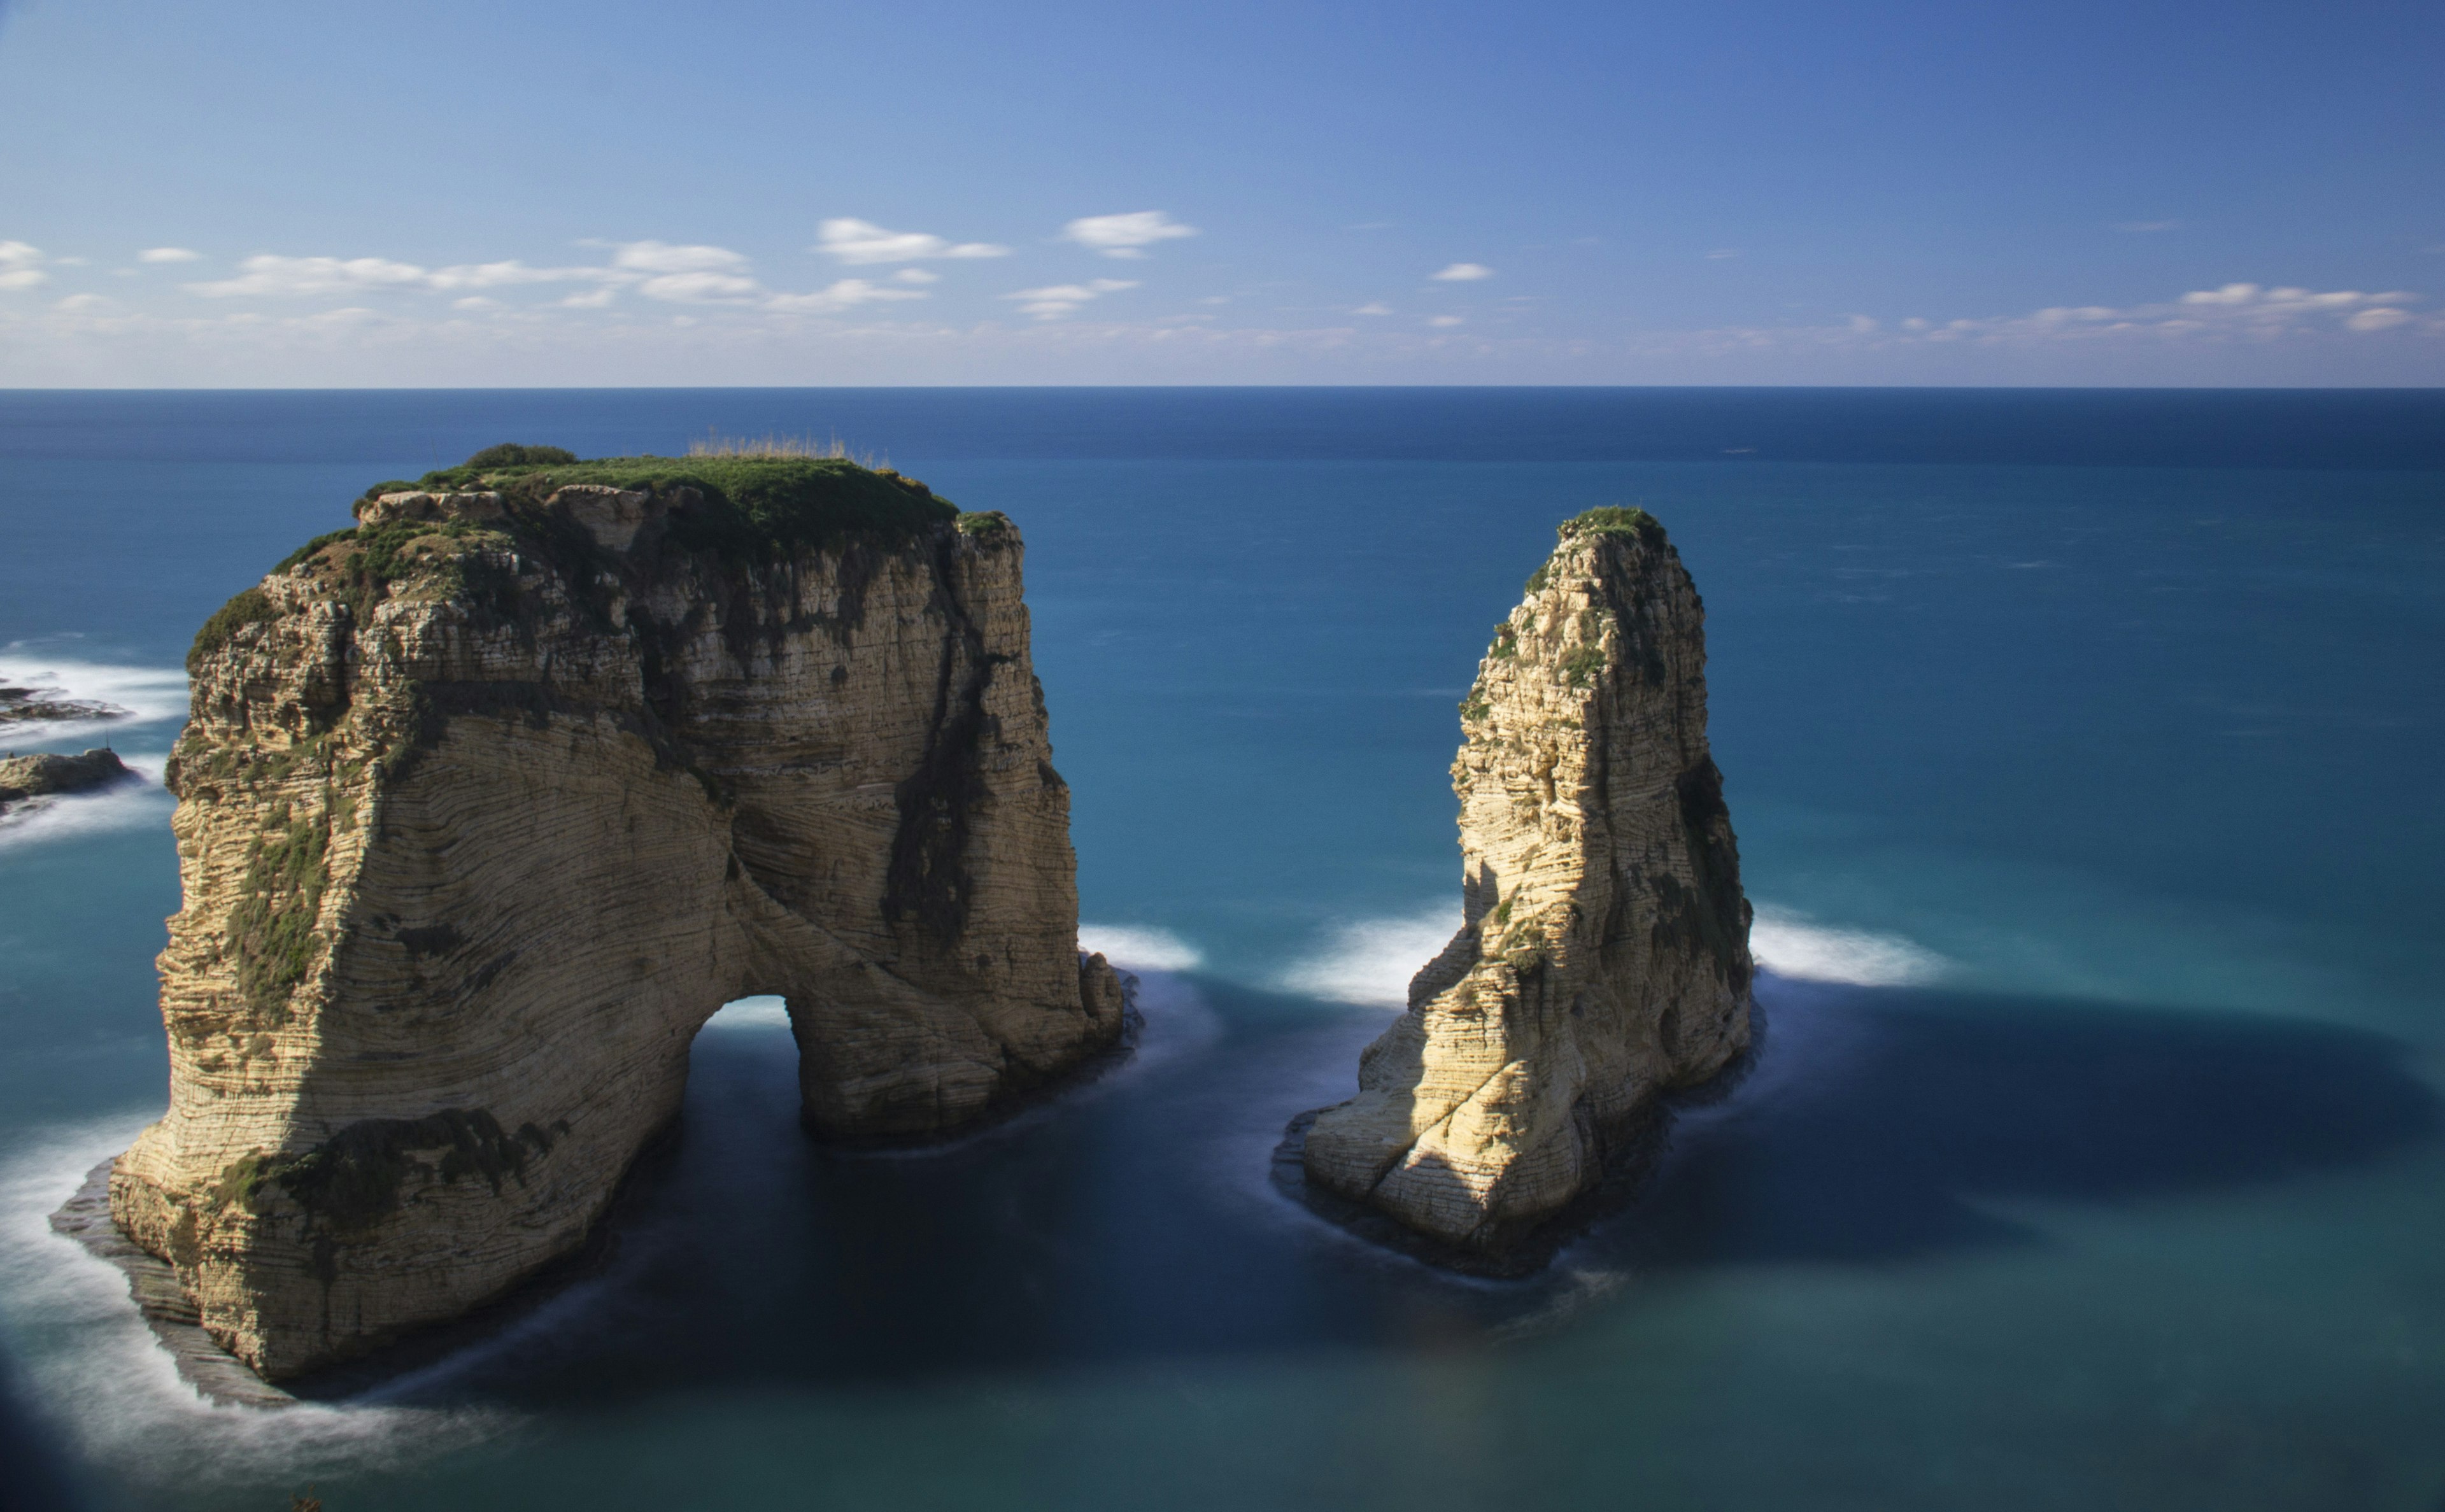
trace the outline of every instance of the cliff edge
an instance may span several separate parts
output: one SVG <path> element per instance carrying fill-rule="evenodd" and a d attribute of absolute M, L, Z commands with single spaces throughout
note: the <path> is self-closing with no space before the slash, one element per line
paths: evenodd
<path fill-rule="evenodd" d="M 1362 1055 L 1357 1097 L 1312 1116 L 1302 1157 L 1307 1182 L 1461 1252 L 1499 1256 L 1598 1184 L 1609 1157 L 1660 1092 L 1704 1081 L 1739 1055 L 1749 1040 L 1751 958 L 1735 840 L 1707 738 L 1702 602 L 1662 528 L 1641 510 L 1601 509 L 1560 526 L 1560 543 L 1496 634 L 1462 714 L 1465 739 L 1451 772 L 1461 805 L 1464 926 L 1411 982 L 1407 1012 Z"/>
<path fill-rule="evenodd" d="M 169 1263 L 210 1335 L 267 1378 L 289 1377 L 468 1310 L 579 1245 L 643 1144 L 679 1111 L 694 1033 L 727 999 L 767 992 L 788 999 L 808 1126 L 833 1136 L 929 1136 L 980 1117 L 1115 1043 L 1125 1017 L 1119 984 L 1101 958 L 1077 954 L 1074 860 L 1022 602 L 1020 535 L 1000 514 L 963 514 L 915 481 L 835 460 L 730 457 L 580 461 L 561 451 L 510 447 L 359 500 L 356 528 L 313 540 L 212 618 L 191 654 L 192 715 L 169 765 L 184 899 L 159 963 L 172 1065 L 169 1111 L 115 1164 L 109 1210 L 132 1241 Z"/>

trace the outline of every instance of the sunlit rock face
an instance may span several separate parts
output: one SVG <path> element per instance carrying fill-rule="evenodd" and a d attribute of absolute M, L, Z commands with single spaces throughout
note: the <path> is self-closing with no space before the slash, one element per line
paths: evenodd
<path fill-rule="evenodd" d="M 1067 788 L 1052 765 L 1045 707 L 1031 663 L 1018 533 L 999 515 L 961 514 L 911 481 L 835 462 L 591 465 L 397 491 L 361 502 L 356 532 L 312 545 L 214 618 L 192 657 L 193 714 L 171 763 L 184 901 L 159 962 L 172 1064 L 169 1111 L 115 1166 L 110 1210 L 132 1240 L 171 1263 L 213 1337 L 269 1378 L 294 1375 L 467 1310 L 578 1246 L 643 1145 L 679 1111 L 692 1036 L 726 999 L 783 995 L 800 1050 L 805 1122 L 825 1136 L 924 1137 L 981 1117 L 1115 1042 L 1124 1014 L 1119 983 L 1100 957 L 1079 957 Z"/>
<path fill-rule="evenodd" d="M 1302 1152 L 1307 1181 L 1465 1253 L 1502 1254 L 1596 1185 L 1611 1155 L 1660 1092 L 1707 1080 L 1743 1052 L 1750 1034 L 1749 907 L 1742 892 L 1734 836 L 1707 739 L 1702 603 L 1664 531 L 1641 511 L 1596 510 L 1561 527 L 1561 543 L 1496 633 L 1462 716 L 1465 739 L 1451 773 L 1461 804 L 1465 925 L 1410 984 L 1408 1011 L 1362 1055 L 1359 1095 L 1316 1115 Z"/>

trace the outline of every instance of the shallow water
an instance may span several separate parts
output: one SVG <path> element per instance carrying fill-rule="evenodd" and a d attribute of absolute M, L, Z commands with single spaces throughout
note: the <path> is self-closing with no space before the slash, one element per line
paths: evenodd
<path fill-rule="evenodd" d="M 362 489 L 511 438 L 600 451 L 675 448 L 707 427 L 843 434 L 961 502 L 1019 520 L 1058 764 L 1072 782 L 1090 936 L 1141 967 L 1148 1029 L 1134 1063 L 1054 1106 L 939 1152 L 844 1156 L 797 1133 L 791 1042 L 768 1003 L 731 1008 L 699 1038 L 680 1143 L 641 1178 L 606 1266 L 488 1335 L 353 1397 L 277 1413 L 203 1406 L 177 1382 L 108 1271 L 45 1229 L 44 1215 L 159 1109 L 165 1071 L 149 964 L 177 894 L 166 793 L 128 788 L 0 825 L 0 1311 L 22 1421 L 86 1506 L 269 1507 L 311 1482 L 330 1508 L 681 1507 L 843 1502 L 911 1507 L 1572 1506 L 2417 1508 L 2445 1503 L 2445 1060 L 2436 756 L 2445 705 L 2445 404 L 2437 396 L 1311 392 L 627 393 L 0 396 L 0 681 L 37 673 L 150 716 L 106 732 L 140 765 L 175 733 L 177 663 L 196 624 Z M 1760 920 L 1765 1048 L 1726 1096 L 1689 1111 L 1639 1197 L 1527 1282 L 1463 1281 L 1370 1249 L 1310 1219 L 1267 1184 L 1266 1156 L 1291 1114 L 1344 1093 L 1357 1053 L 1454 915 L 1452 707 L 1559 517 L 1623 501 L 1664 517 L 1708 600 L 1714 736 Z"/>

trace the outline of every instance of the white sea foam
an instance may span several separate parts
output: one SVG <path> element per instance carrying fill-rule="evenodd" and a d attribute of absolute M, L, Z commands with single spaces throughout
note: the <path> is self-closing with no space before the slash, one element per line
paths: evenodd
<path fill-rule="evenodd" d="M 1458 910 L 1439 908 L 1409 916 L 1359 921 L 1335 927 L 1325 948 L 1287 968 L 1276 983 L 1282 988 L 1335 1001 L 1391 1007 L 1405 1006 L 1409 979 L 1441 950 L 1460 925 Z M 1899 937 L 1823 925 L 1796 911 L 1766 905 L 1759 909 L 1751 934 L 1751 948 L 1760 965 L 1782 978 L 1868 985 L 1907 985 L 1933 980 L 1947 971 L 1946 960 Z"/>
<path fill-rule="evenodd" d="M 160 754 L 121 753 L 123 761 L 144 780 L 120 782 L 93 792 L 47 795 L 20 801 L 0 816 L 0 851 L 59 840 L 70 840 L 103 832 L 146 828 L 165 824 L 176 803 L 160 784 L 165 756 Z"/>
<path fill-rule="evenodd" d="M 1931 981 L 1943 975 L 1949 964 L 1944 959 L 1898 937 L 1817 924 L 1805 914 L 1772 906 L 1758 907 L 1749 941 L 1758 965 L 1784 978 L 1861 985 L 1908 985 Z"/>
<path fill-rule="evenodd" d="M 188 706 L 188 681 L 182 670 L 54 659 L 28 650 L 22 643 L 0 650 L 0 684 L 30 688 L 47 697 L 66 700 L 105 703 L 128 711 L 128 718 L 103 720 L 44 720 L 9 725 L 1 738 L 29 746 L 68 737 L 94 737 L 107 731 L 184 716 Z"/>
<path fill-rule="evenodd" d="M 1081 924 L 1077 941 L 1082 951 L 1100 953 L 1114 966 L 1132 970 L 1192 971 L 1204 963 L 1203 953 L 1194 945 L 1170 931 L 1150 927 Z"/>
<path fill-rule="evenodd" d="M 1409 983 L 1417 971 L 1441 952 L 1462 923 L 1457 905 L 1438 907 L 1409 916 L 1357 921 L 1335 927 L 1322 951 L 1290 965 L 1278 980 L 1284 989 L 1335 1001 L 1397 1008 L 1406 1006 Z"/>
<path fill-rule="evenodd" d="M 81 1453 L 164 1497 L 183 1487 L 275 1475 L 304 1483 L 320 1474 L 383 1469 L 495 1437 L 517 1420 L 501 1410 L 309 1404 L 272 1409 L 210 1404 L 185 1384 L 136 1310 L 121 1272 L 48 1227 L 47 1216 L 75 1191 L 91 1167 L 127 1145 L 143 1125 L 141 1115 L 122 1115 L 36 1133 L 0 1167 L 0 1309 L 39 1408 Z"/>

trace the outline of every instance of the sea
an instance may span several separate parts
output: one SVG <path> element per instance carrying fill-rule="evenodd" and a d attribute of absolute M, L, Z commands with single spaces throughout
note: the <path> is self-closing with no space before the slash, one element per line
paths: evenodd
<path fill-rule="evenodd" d="M 501 440 L 668 455 L 710 436 L 831 440 L 1018 523 L 1056 763 L 1072 784 L 1085 939 L 1136 973 L 1145 1029 L 1129 1062 L 1015 1120 L 933 1148 L 857 1153 L 813 1144 L 795 1124 L 794 1048 L 774 999 L 730 1005 L 698 1036 L 677 1144 L 634 1181 L 597 1262 L 484 1326 L 323 1399 L 278 1410 L 212 1404 L 182 1385 L 110 1268 L 47 1228 L 48 1214 L 165 1105 L 154 960 L 179 896 L 168 795 L 151 779 L 0 819 L 0 1503 L 86 1509 L 1802 1509 L 2138 1512 L 2445 1508 L 2445 391 L 1166 389 L 0 392 L 0 681 L 119 703 L 129 719 L 14 731 L 14 750 L 113 746 L 156 777 L 184 711 L 183 653 L 203 618 L 382 478 L 412 476 Z M 1469 1279 L 1366 1244 L 1287 1200 L 1268 1177 L 1287 1120 L 1353 1091 L 1356 1058 L 1457 920 L 1456 711 L 1488 639 L 1570 514 L 1629 503 L 1661 517 L 1706 598 L 1712 736 L 1757 916 L 1761 1048 L 1740 1075 L 1684 1108 L 1642 1183 L 1529 1279 Z"/>

